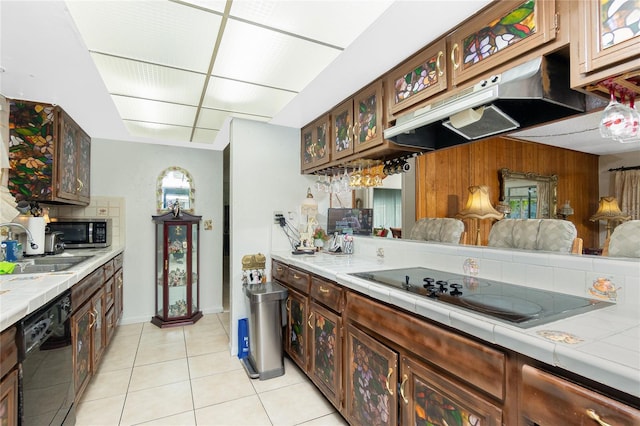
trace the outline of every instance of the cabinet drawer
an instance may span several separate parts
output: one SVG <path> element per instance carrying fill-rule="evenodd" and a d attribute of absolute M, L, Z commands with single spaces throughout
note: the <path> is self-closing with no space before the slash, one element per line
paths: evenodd
<path fill-rule="evenodd" d="M 339 313 L 342 311 L 343 305 L 342 301 L 343 299 L 343 292 L 341 287 L 328 281 L 319 278 L 313 277 L 310 292 L 311 297 L 320 303 L 333 310 Z"/>
<path fill-rule="evenodd" d="M 107 280 L 112 277 L 115 270 L 113 262 L 113 260 L 110 260 L 104 264 L 102 268 L 104 273 L 104 279 Z"/>
<path fill-rule="evenodd" d="M 277 261 L 273 261 L 272 264 L 272 279 L 281 281 L 285 281 L 287 280 L 288 270 L 288 266 L 282 263 Z"/>
<path fill-rule="evenodd" d="M 110 309 L 113 306 L 115 298 L 116 290 L 116 280 L 112 277 L 108 279 L 108 280 L 105 284 L 105 289 L 106 293 L 105 298 L 106 309 Z"/>
<path fill-rule="evenodd" d="M 398 311 L 396 308 L 372 301 L 352 292 L 347 292 L 347 309 L 349 320 L 362 325 L 377 334 L 384 337 L 401 348 L 405 348 L 434 365 L 443 367 L 447 372 L 500 400 L 505 398 L 506 365 L 507 361 L 506 354 L 490 346 L 465 337 L 429 322 Z"/>
<path fill-rule="evenodd" d="M 80 282 L 72 287 L 72 294 L 71 298 L 72 302 L 72 311 L 75 311 L 87 301 L 95 291 L 99 289 L 104 282 L 104 272 L 102 268 L 99 268 L 85 278 Z"/>
<path fill-rule="evenodd" d="M 123 264 L 123 255 L 122 253 L 118 255 L 113 259 L 114 269 L 115 270 L 117 271 L 118 269 L 122 268 Z"/>
<path fill-rule="evenodd" d="M 0 378 L 10 371 L 18 362 L 18 349 L 16 343 L 16 328 L 13 327 L 4 331 L 0 334 Z"/>
<path fill-rule="evenodd" d="M 551 374 L 528 365 L 524 365 L 522 371 L 522 392 L 520 412 L 524 419 L 541 426 L 565 424 L 583 425 L 588 424 L 597 424 L 596 417 L 607 424 L 619 426 L 640 424 L 640 411 L 603 395 Z"/>
<path fill-rule="evenodd" d="M 287 276 L 285 282 L 289 285 L 297 289 L 307 295 L 309 294 L 310 279 L 311 277 L 309 273 L 293 268 L 289 268 Z"/>

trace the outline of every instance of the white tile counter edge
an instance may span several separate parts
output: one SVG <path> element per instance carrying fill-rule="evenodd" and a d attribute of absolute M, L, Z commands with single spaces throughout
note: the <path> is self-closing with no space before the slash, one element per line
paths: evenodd
<path fill-rule="evenodd" d="M 411 260 L 397 260 L 392 263 L 375 258 L 359 255 L 339 256 L 326 254 L 295 256 L 288 252 L 271 252 L 271 258 L 300 268 L 387 303 L 469 334 L 486 341 L 520 353 L 550 365 L 556 366 L 640 398 L 640 357 L 636 356 L 640 350 L 640 326 L 635 315 L 629 315 L 632 306 L 617 305 L 526 329 L 516 327 L 453 307 L 449 307 L 402 291 L 374 283 L 349 275 L 355 272 L 422 266 Z M 560 331 L 578 336 L 581 341 L 571 344 L 553 341 L 537 334 L 542 330 Z M 605 342 L 616 334 L 623 334 L 629 338 L 619 340 L 620 347 L 616 348 Z M 607 317 L 608 331 L 599 333 L 595 324 L 603 324 L 603 317 Z M 595 331 L 587 334 L 574 332 L 582 329 Z M 604 344 L 608 347 L 608 351 L 598 350 Z"/>
<path fill-rule="evenodd" d="M 88 260 L 80 263 L 64 271 L 49 273 L 6 275 L 0 275 L 0 291 L 9 290 L 0 295 L 0 331 L 3 331 L 55 298 L 117 255 L 123 252 L 124 247 L 113 246 L 103 249 L 86 249 L 68 250 L 61 254 L 47 257 L 86 256 L 93 256 Z"/>

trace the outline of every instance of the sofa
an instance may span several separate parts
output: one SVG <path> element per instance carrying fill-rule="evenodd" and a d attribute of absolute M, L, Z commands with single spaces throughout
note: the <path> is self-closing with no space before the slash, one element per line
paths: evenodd
<path fill-rule="evenodd" d="M 464 243 L 465 234 L 464 229 L 464 224 L 461 220 L 452 218 L 422 218 L 417 221 L 409 232 L 408 239 L 457 244 Z"/>
<path fill-rule="evenodd" d="M 603 256 L 640 258 L 640 220 L 630 220 L 615 227 L 604 247 L 603 252 Z"/>
<path fill-rule="evenodd" d="M 510 248 L 528 250 L 536 250 L 554 252 L 575 253 L 580 254 L 582 249 L 582 240 L 577 237 L 577 230 L 572 222 L 559 219 L 503 219 L 493 224 L 489 235 L 488 246 L 500 248 Z"/>

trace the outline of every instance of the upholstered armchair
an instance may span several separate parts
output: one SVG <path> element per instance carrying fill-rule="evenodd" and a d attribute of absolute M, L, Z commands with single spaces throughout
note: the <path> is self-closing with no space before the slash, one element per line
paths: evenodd
<path fill-rule="evenodd" d="M 631 220 L 622 223 L 616 227 L 605 244 L 603 251 L 603 256 L 640 258 L 640 220 Z"/>
<path fill-rule="evenodd" d="M 558 219 L 503 219 L 492 226 L 489 236 L 488 246 L 492 247 L 559 252 L 581 254 L 582 248 L 582 240 L 577 237 L 577 230 L 572 222 Z"/>
<path fill-rule="evenodd" d="M 417 221 L 411 229 L 408 238 L 408 239 L 458 244 L 465 242 L 466 233 L 464 231 L 464 224 L 461 220 L 452 218 L 422 218 Z"/>

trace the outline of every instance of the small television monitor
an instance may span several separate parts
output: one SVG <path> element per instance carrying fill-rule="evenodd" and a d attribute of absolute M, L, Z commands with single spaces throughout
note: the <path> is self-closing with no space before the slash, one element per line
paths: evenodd
<path fill-rule="evenodd" d="M 328 218 L 327 231 L 328 235 L 333 235 L 336 231 L 340 234 L 365 235 L 371 235 L 373 231 L 373 209 L 365 208 L 366 209 L 350 208 L 328 208 Z"/>

